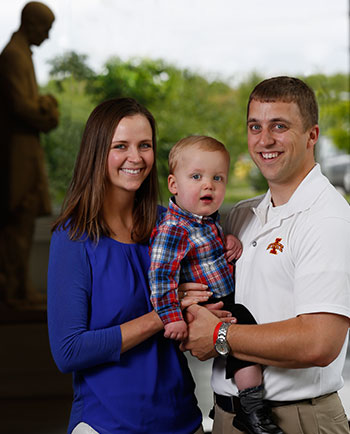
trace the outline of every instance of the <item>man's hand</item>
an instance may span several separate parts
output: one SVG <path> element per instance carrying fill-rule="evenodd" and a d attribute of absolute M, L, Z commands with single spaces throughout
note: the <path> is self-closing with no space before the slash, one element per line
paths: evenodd
<path fill-rule="evenodd" d="M 183 351 L 189 350 L 192 355 L 203 361 L 216 356 L 217 354 L 214 348 L 213 339 L 213 335 L 215 327 L 221 321 L 208 310 L 204 306 L 192 305 L 186 309 L 186 319 L 188 323 L 188 336 L 187 340 L 181 343 L 180 348 Z"/>

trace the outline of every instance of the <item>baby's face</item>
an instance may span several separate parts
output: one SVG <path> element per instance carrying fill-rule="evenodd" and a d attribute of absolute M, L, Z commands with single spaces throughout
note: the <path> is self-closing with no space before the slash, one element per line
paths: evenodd
<path fill-rule="evenodd" d="M 176 196 L 176 204 L 181 208 L 192 213 L 202 216 L 209 216 L 219 209 L 224 199 L 226 188 L 229 166 L 229 162 L 226 155 L 222 152 L 218 151 L 209 151 L 203 150 L 194 145 L 183 150 L 181 154 L 173 175 L 169 175 L 168 182 L 169 191 Z"/>

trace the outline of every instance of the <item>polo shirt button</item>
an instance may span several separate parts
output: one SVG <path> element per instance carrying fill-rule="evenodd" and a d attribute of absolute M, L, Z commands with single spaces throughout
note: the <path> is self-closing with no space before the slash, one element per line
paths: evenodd
<path fill-rule="evenodd" d="M 253 247 L 256 247 L 257 246 L 257 242 L 255 240 L 251 243 Z"/>

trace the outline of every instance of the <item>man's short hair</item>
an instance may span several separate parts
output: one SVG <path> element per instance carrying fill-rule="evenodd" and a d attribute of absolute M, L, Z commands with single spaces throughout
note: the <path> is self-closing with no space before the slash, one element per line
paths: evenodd
<path fill-rule="evenodd" d="M 292 102 L 296 103 L 299 109 L 305 130 L 317 124 L 318 124 L 318 106 L 314 92 L 305 82 L 297 78 L 285 76 L 280 76 L 264 80 L 257 85 L 253 90 L 250 95 L 247 108 L 247 119 L 249 115 L 250 102 L 254 100 L 262 102 Z"/>

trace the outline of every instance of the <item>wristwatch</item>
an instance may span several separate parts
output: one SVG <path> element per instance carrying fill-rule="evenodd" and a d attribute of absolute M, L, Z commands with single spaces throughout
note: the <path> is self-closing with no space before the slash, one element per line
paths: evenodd
<path fill-rule="evenodd" d="M 229 355 L 231 349 L 227 341 L 227 334 L 228 328 L 233 324 L 226 322 L 220 322 L 216 327 L 214 331 L 214 346 L 219 355 L 226 357 Z"/>

